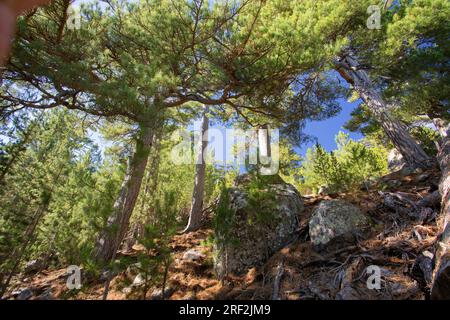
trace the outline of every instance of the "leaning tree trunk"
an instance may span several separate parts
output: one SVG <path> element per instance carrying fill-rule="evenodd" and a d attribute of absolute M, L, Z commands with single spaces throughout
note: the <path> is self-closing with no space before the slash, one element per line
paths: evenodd
<path fill-rule="evenodd" d="M 184 231 L 184 232 L 188 232 L 197 230 L 201 225 L 203 205 L 204 191 L 205 184 L 206 166 L 205 155 L 207 147 L 208 141 L 207 133 L 209 126 L 209 120 L 207 114 L 208 110 L 206 109 L 203 115 L 202 119 L 202 123 L 201 136 L 199 140 L 196 167 L 194 186 L 192 201 L 188 224 Z"/>
<path fill-rule="evenodd" d="M 411 136 L 406 127 L 399 121 L 390 116 L 388 106 L 380 94 L 375 88 L 366 71 L 361 68 L 357 60 L 349 53 L 341 56 L 336 63 L 336 69 L 345 80 L 354 87 L 354 88 L 379 122 L 386 134 L 392 142 L 397 150 L 401 153 L 408 165 L 414 168 L 419 167 L 429 167 L 432 161 L 417 142 Z"/>
<path fill-rule="evenodd" d="M 438 159 L 441 170 L 441 179 L 439 189 L 442 197 L 441 208 L 441 213 L 437 219 L 438 225 L 442 231 L 439 237 L 435 257 L 435 269 L 433 277 L 433 284 L 431 292 L 431 299 L 450 299 L 450 136 L 447 130 L 447 135 L 444 139 L 441 145 L 440 151 L 438 155 Z"/>
<path fill-rule="evenodd" d="M 105 264 L 109 263 L 117 251 L 127 231 L 130 217 L 134 209 L 141 186 L 150 151 L 152 145 L 153 137 L 152 131 L 148 127 L 140 126 L 140 130 L 138 138 L 136 142 L 136 148 L 134 153 L 130 159 L 126 175 L 121 187 L 120 193 L 114 205 L 113 211 L 107 222 L 105 229 L 101 232 L 96 244 L 94 252 L 94 258 L 97 263 L 101 264 Z"/>
<path fill-rule="evenodd" d="M 147 195 L 154 195 L 157 187 L 157 180 L 159 168 L 159 161 L 160 157 L 159 152 L 159 140 L 157 134 L 153 134 L 152 151 L 153 155 L 149 156 L 149 161 L 151 158 L 151 162 L 147 165 L 146 176 L 142 184 L 144 188 L 143 193 L 140 197 L 141 201 L 138 213 L 141 219 L 129 228 L 128 232 L 123 242 L 123 250 L 126 252 L 130 251 L 137 241 L 138 239 L 142 237 L 145 224 L 151 223 L 148 205 L 151 204 L 151 198 Z"/>

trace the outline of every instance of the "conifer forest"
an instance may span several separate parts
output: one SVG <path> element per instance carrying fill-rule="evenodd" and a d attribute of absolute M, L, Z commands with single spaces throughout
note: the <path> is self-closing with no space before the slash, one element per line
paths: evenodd
<path fill-rule="evenodd" d="M 442 0 L 0 0 L 0 300 L 450 300 L 450 1 Z M 179 315 L 213 316 L 214 310 L 189 304 L 176 310 Z M 270 304 L 231 310 L 231 314 L 270 314 Z"/>

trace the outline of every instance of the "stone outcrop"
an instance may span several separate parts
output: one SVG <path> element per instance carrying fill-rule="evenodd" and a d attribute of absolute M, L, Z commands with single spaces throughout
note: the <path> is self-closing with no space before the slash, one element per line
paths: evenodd
<path fill-rule="evenodd" d="M 324 200 L 315 208 L 309 223 L 309 232 L 311 240 L 314 245 L 324 245 L 336 237 L 349 233 L 362 230 L 370 225 L 370 221 L 359 209 L 359 208 L 343 200 Z"/>
<path fill-rule="evenodd" d="M 244 273 L 249 269 L 263 263 L 274 253 L 296 238 L 298 227 L 298 216 L 303 210 L 303 202 L 297 190 L 291 185 L 286 183 L 278 176 L 264 179 L 255 183 L 251 176 L 247 175 L 238 177 L 234 187 L 227 190 L 221 199 L 222 204 L 219 210 L 228 211 L 217 214 L 221 220 L 216 228 L 215 263 L 215 270 L 220 278 L 230 273 L 239 274 Z"/>

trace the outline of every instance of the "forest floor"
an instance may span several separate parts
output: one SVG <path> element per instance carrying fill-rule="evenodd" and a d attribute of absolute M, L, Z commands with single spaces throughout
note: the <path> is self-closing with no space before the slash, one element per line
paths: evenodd
<path fill-rule="evenodd" d="M 230 276 L 222 281 L 218 281 L 213 268 L 212 247 L 209 240 L 213 232 L 210 228 L 175 236 L 171 243 L 173 254 L 173 262 L 170 266 L 166 288 L 168 299 L 370 299 L 426 299 L 429 293 L 428 281 L 422 270 L 427 268 L 426 261 L 422 253 L 431 248 L 436 241 L 437 229 L 434 219 L 418 220 L 407 216 L 402 212 L 395 211 L 385 205 L 383 194 L 378 191 L 397 193 L 416 201 L 431 193 L 437 189 L 440 171 L 435 169 L 407 174 L 397 172 L 383 177 L 367 189 L 353 192 L 330 195 L 304 196 L 305 209 L 299 216 L 300 226 L 296 240 L 275 254 L 262 266 L 253 268 L 241 276 Z M 346 200 L 356 205 L 376 223 L 370 234 L 362 236 L 356 235 L 328 244 L 325 250 L 317 251 L 309 241 L 308 224 L 312 211 L 320 201 L 333 198 Z M 14 279 L 12 291 L 22 288 L 29 288 L 33 294 L 31 299 L 102 299 L 104 283 L 84 286 L 78 291 L 66 289 L 66 268 L 58 270 L 44 270 L 32 276 L 20 276 Z M 142 291 L 129 289 L 135 275 L 129 270 L 117 274 L 111 281 L 108 299 L 142 299 Z M 380 290 L 371 290 L 367 288 L 367 266 L 376 265 L 381 269 L 382 285 Z M 147 299 L 158 298 L 157 287 L 148 289 Z M 139 246 L 134 246 L 132 251 L 125 254 L 132 258 L 140 251 Z M 193 252 L 197 255 L 191 258 L 187 252 Z"/>

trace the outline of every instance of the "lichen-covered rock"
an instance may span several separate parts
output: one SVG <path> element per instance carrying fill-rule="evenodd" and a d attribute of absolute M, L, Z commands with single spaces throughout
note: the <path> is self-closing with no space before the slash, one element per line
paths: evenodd
<path fill-rule="evenodd" d="M 303 210 L 303 202 L 297 190 L 291 185 L 284 182 L 280 177 L 264 179 L 263 183 L 253 184 L 252 178 L 247 176 L 238 178 L 234 188 L 228 189 L 222 196 L 222 202 L 228 213 L 217 213 L 218 216 L 222 215 L 222 226 L 218 223 L 215 232 L 216 242 L 214 250 L 215 268 L 219 278 L 231 273 L 238 274 L 244 273 L 250 268 L 261 265 L 273 254 L 295 238 L 298 227 L 298 216 Z"/>
<path fill-rule="evenodd" d="M 352 232 L 361 230 L 370 225 L 370 221 L 367 216 L 361 213 L 358 207 L 342 200 L 324 200 L 314 210 L 309 223 L 309 232 L 311 240 L 314 245 L 322 245 L 326 244 L 333 239 L 339 236 Z"/>

